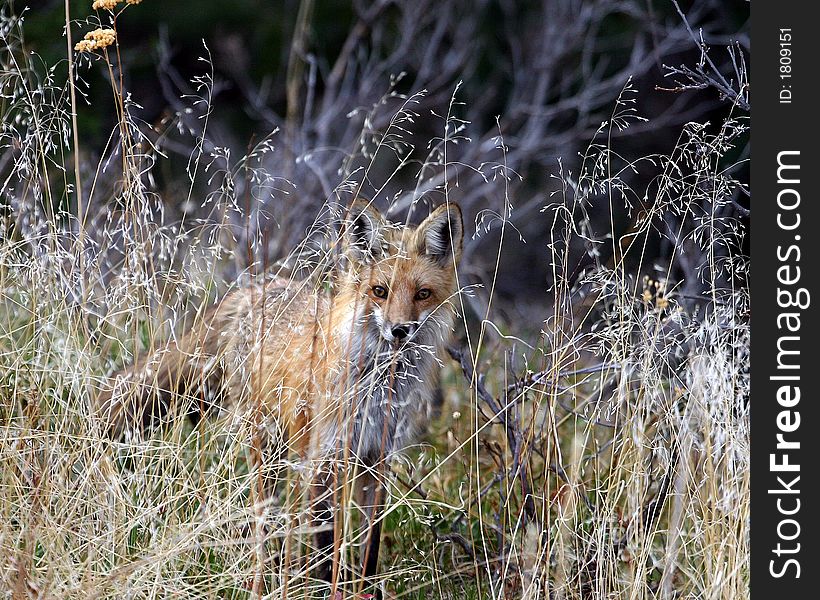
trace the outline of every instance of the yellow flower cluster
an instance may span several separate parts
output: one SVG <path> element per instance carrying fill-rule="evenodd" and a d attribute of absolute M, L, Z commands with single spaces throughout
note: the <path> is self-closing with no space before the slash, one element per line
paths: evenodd
<path fill-rule="evenodd" d="M 113 10 L 117 5 L 123 1 L 123 0 L 94 0 L 92 7 L 95 10 Z M 124 0 L 127 5 L 134 5 L 138 4 L 142 2 L 142 0 Z"/>
<path fill-rule="evenodd" d="M 667 289 L 667 282 L 664 280 L 651 280 L 648 276 L 644 276 L 643 281 L 644 285 L 644 289 L 641 295 L 642 300 L 649 305 L 653 300 L 658 309 L 663 310 L 669 306 L 669 301 L 666 295 Z"/>
<path fill-rule="evenodd" d="M 97 29 L 86 34 L 84 39 L 79 42 L 75 45 L 75 50 L 79 52 L 89 52 L 101 49 L 111 45 L 116 41 L 116 32 L 112 29 Z"/>

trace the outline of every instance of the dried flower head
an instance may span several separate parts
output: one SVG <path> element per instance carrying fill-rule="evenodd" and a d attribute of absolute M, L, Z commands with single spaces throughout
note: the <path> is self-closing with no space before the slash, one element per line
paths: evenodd
<path fill-rule="evenodd" d="M 656 308 L 662 311 L 670 307 L 670 301 L 667 295 L 668 282 L 665 280 L 654 280 L 644 275 L 643 280 L 644 288 L 641 297 L 642 301 L 647 304 L 654 303 Z"/>
<path fill-rule="evenodd" d="M 121 0 L 94 0 L 92 7 L 95 10 L 113 10 L 116 6 Z"/>
<path fill-rule="evenodd" d="M 126 0 L 126 3 L 130 5 L 134 5 L 138 4 L 142 2 L 142 0 Z"/>
<path fill-rule="evenodd" d="M 75 50 L 79 52 L 90 52 L 96 50 L 102 49 L 113 44 L 116 39 L 116 32 L 112 29 L 97 29 L 86 34 L 84 39 L 79 42 L 75 45 Z"/>

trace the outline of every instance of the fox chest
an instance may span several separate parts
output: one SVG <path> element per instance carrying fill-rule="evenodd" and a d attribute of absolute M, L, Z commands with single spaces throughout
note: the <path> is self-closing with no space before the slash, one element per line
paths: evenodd
<path fill-rule="evenodd" d="M 403 451 L 416 441 L 423 424 L 429 416 L 430 403 L 437 380 L 432 360 L 422 360 L 409 364 L 399 364 L 386 368 L 384 372 L 371 372 L 361 374 L 358 384 L 363 388 L 352 395 L 353 400 L 347 426 L 348 432 L 342 439 L 341 447 L 347 446 L 356 457 L 366 464 L 374 464 L 387 457 Z"/>
<path fill-rule="evenodd" d="M 422 356 L 401 360 L 364 363 L 337 359 L 328 362 L 326 357 L 307 363 L 298 356 L 289 359 L 280 355 L 280 362 L 276 368 L 267 371 L 264 383 L 256 393 L 263 398 L 270 418 L 275 419 L 287 433 L 291 444 L 304 456 L 311 454 L 326 457 L 342 451 L 366 464 L 373 464 L 405 449 L 414 442 L 429 411 L 430 401 L 438 379 L 433 358 Z"/>

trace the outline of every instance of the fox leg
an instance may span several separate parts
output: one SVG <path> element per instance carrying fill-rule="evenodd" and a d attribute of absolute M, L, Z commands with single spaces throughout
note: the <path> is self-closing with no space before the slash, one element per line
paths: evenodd
<path fill-rule="evenodd" d="M 316 550 L 320 561 L 317 570 L 318 578 L 331 583 L 333 572 L 334 531 L 335 527 L 330 489 L 326 484 L 326 478 L 322 475 L 322 481 L 313 484 L 312 494 L 314 498 L 313 503 L 313 520 L 317 528 L 315 539 Z"/>
<path fill-rule="evenodd" d="M 317 529 L 314 538 L 319 561 L 317 572 L 319 578 L 331 584 L 337 583 L 345 577 L 340 566 L 340 559 L 336 533 L 338 529 L 337 518 L 339 502 L 337 488 L 333 471 L 321 473 L 317 476 L 312 486 L 313 506 L 313 522 Z"/>
<path fill-rule="evenodd" d="M 381 538 L 381 517 L 383 510 L 383 491 L 380 480 L 367 469 L 360 476 L 361 480 L 360 491 L 361 500 L 359 505 L 364 508 L 367 522 L 367 532 L 366 541 L 362 555 L 362 568 L 365 588 L 373 588 L 375 597 L 381 600 L 381 591 L 374 579 L 378 572 L 378 562 Z"/>
<path fill-rule="evenodd" d="M 341 568 L 340 564 L 338 530 L 336 519 L 340 518 L 339 505 L 332 472 L 322 474 L 316 478 L 312 487 L 313 503 L 313 520 L 317 530 L 314 537 L 319 563 L 317 574 L 319 578 L 331 584 L 352 580 L 352 574 Z M 367 472 L 360 474 L 361 482 L 359 486 L 360 504 L 364 511 L 367 523 L 367 531 L 365 544 L 362 554 L 362 563 L 363 583 L 366 588 L 372 588 L 375 599 L 381 600 L 381 591 L 375 584 L 374 579 L 378 572 L 378 561 L 381 538 L 382 491 L 379 481 L 371 474 Z"/>

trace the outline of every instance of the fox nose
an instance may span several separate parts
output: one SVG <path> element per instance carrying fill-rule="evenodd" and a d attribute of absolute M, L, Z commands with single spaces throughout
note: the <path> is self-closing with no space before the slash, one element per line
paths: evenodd
<path fill-rule="evenodd" d="M 399 340 L 403 340 L 409 336 L 412 332 L 410 324 L 401 324 L 395 325 L 391 328 L 391 333 L 395 339 Z"/>

